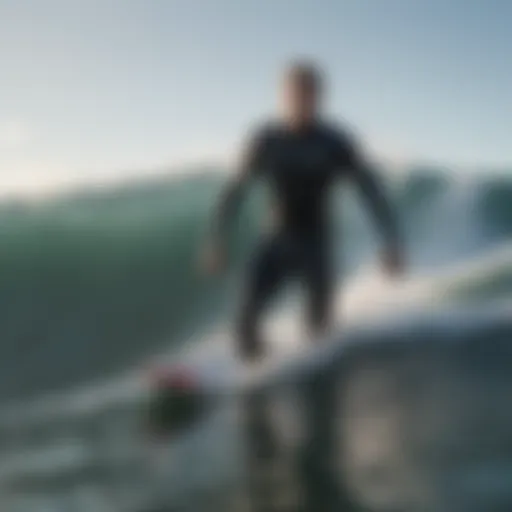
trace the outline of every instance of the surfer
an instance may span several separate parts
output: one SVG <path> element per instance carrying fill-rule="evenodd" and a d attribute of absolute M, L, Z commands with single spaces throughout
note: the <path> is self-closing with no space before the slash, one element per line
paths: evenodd
<path fill-rule="evenodd" d="M 330 322 L 333 286 L 334 286 L 329 216 L 327 212 L 330 192 L 339 180 L 352 181 L 359 186 L 384 241 L 383 261 L 385 269 L 393 275 L 403 270 L 403 253 L 395 220 L 390 207 L 363 151 L 353 135 L 346 128 L 336 127 L 325 120 L 322 114 L 322 102 L 324 95 L 324 80 L 318 68 L 310 62 L 295 62 L 285 70 L 281 90 L 284 115 L 279 120 L 267 122 L 252 133 L 246 144 L 238 171 L 223 193 L 214 217 L 213 232 L 202 255 L 202 263 L 207 273 L 221 272 L 226 262 L 226 236 L 228 227 L 249 184 L 258 177 L 268 185 L 273 195 L 272 229 L 262 239 L 253 257 L 246 281 L 245 292 L 236 326 L 237 347 L 244 360 L 250 361 L 264 356 L 264 346 L 258 332 L 262 313 L 286 279 L 290 277 L 298 278 L 305 286 L 308 298 L 307 325 L 313 338 L 324 333 Z"/>

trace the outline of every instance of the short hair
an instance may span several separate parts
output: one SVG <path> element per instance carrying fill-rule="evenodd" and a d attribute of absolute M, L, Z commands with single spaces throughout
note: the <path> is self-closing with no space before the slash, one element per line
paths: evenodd
<path fill-rule="evenodd" d="M 322 72 L 316 64 L 310 61 L 304 60 L 294 61 L 287 66 L 285 74 L 286 79 L 295 82 L 297 82 L 311 90 L 318 91 L 322 89 L 324 80 Z"/>

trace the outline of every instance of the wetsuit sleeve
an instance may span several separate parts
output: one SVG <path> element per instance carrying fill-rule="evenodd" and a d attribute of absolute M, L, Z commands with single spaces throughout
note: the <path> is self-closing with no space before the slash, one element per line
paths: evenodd
<path fill-rule="evenodd" d="M 264 131 L 260 130 L 248 138 L 242 149 L 242 154 L 239 160 L 235 174 L 228 182 L 222 191 L 216 208 L 213 215 L 212 238 L 219 242 L 223 242 L 227 232 L 229 224 L 237 212 L 240 204 L 250 183 L 262 169 L 264 165 L 267 135 Z"/>
<path fill-rule="evenodd" d="M 389 201 L 386 196 L 384 187 L 380 182 L 375 171 L 372 168 L 363 151 L 355 141 L 344 141 L 342 145 L 340 157 L 348 175 L 357 185 L 371 213 L 375 223 L 385 242 L 390 247 L 397 248 L 401 246 L 397 219 Z"/>

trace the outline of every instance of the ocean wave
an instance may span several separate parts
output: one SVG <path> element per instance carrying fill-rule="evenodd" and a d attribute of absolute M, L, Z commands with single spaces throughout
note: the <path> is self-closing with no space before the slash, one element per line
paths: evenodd
<path fill-rule="evenodd" d="M 210 210 L 224 179 L 221 174 L 195 174 L 188 178 L 155 180 L 103 190 L 92 190 L 33 203 L 4 204 L 0 209 L 0 335 L 0 400 L 41 393 L 115 374 L 170 346 L 179 344 L 226 315 L 232 274 L 220 279 L 208 280 L 199 276 L 195 267 L 197 250 L 208 224 Z M 511 238 L 512 232 L 512 178 L 483 175 L 462 185 L 443 170 L 426 169 L 410 174 L 394 192 L 395 201 L 404 224 L 413 268 L 461 261 Z M 343 258 L 354 273 L 360 264 L 370 258 L 373 236 L 367 221 L 353 212 L 352 199 L 345 203 Z M 239 261 L 251 245 L 257 226 L 257 216 L 250 207 L 244 211 L 234 238 L 235 260 Z M 500 277 L 491 283 L 480 283 L 459 294 L 485 297 L 496 292 L 508 293 L 510 281 Z"/>

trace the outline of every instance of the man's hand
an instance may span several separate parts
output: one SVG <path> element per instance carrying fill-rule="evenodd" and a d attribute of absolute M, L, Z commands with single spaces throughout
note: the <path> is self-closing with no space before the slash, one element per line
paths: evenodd
<path fill-rule="evenodd" d="M 397 246 L 391 246 L 384 251 L 382 261 L 384 269 L 387 274 L 391 276 L 396 277 L 403 275 L 405 271 L 405 265 L 404 256 L 402 250 Z"/>
<path fill-rule="evenodd" d="M 216 275 L 221 273 L 224 271 L 226 264 L 226 256 L 224 248 L 220 243 L 208 242 L 200 254 L 199 263 L 200 271 L 208 275 Z"/>

